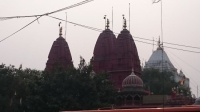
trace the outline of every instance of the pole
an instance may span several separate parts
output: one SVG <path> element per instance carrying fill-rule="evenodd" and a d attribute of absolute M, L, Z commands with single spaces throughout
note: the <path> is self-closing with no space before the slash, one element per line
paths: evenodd
<path fill-rule="evenodd" d="M 198 84 L 197 86 L 197 99 L 198 97 Z"/>
<path fill-rule="evenodd" d="M 113 30 L 113 6 L 112 8 L 112 32 Z"/>
<path fill-rule="evenodd" d="M 66 15 L 65 28 L 65 38 L 66 40 L 66 36 L 67 26 L 67 13 L 66 11 Z"/>
<path fill-rule="evenodd" d="M 129 4 L 129 32 L 130 30 L 130 2 Z"/>
<path fill-rule="evenodd" d="M 162 44 L 163 42 L 163 31 L 162 18 L 163 18 L 162 15 L 162 9 L 163 11 L 162 6 L 162 0 L 160 0 L 161 4 L 161 32 Z"/>
<path fill-rule="evenodd" d="M 154 36 L 153 38 L 153 45 L 152 54 L 154 50 Z"/>

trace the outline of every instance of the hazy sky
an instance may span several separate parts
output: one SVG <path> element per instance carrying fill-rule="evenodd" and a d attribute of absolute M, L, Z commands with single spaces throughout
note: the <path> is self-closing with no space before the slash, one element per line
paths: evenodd
<path fill-rule="evenodd" d="M 128 21 L 128 10 L 129 2 L 131 5 L 131 34 L 134 36 L 149 39 L 158 39 L 161 33 L 161 3 L 152 4 L 152 0 L 94 0 L 94 1 L 74 8 L 51 15 L 63 19 L 67 18 L 65 12 L 69 21 L 93 27 L 101 29 L 104 29 L 104 21 L 103 16 L 106 15 L 111 20 L 113 6 L 114 12 L 113 31 L 119 33 L 122 29 L 122 15 L 124 14 Z M 23 30 L 0 43 L 0 62 L 7 65 L 11 64 L 17 67 L 22 63 L 24 68 L 30 68 L 42 70 L 46 67 L 45 66 L 49 52 L 54 40 L 59 36 L 58 27 L 59 20 L 56 20 L 49 17 L 43 17 L 39 19 L 39 24 L 37 21 L 32 24 Z M 163 41 L 173 43 L 191 46 L 200 47 L 200 30 L 200 0 L 162 0 L 163 8 Z M 25 15 L 40 14 L 46 13 L 72 5 L 82 1 L 80 0 L 15 0 L 0 0 L 0 17 Z M 84 57 L 88 63 L 92 56 L 95 43 L 100 33 L 95 31 L 70 24 L 67 24 L 67 31 L 66 40 L 68 43 L 75 66 L 78 66 L 80 55 Z M 200 85 L 200 54 L 164 48 L 173 64 L 178 70 L 182 69 L 186 76 L 190 78 L 190 86 L 194 94 L 197 94 L 197 85 Z M 6 37 L 35 19 L 36 18 L 23 18 L 19 19 L 13 19 L 4 21 L 0 21 L 0 40 Z M 149 61 L 148 60 L 152 52 L 153 46 L 151 45 L 135 41 L 141 62 Z M 165 43 L 164 46 L 172 47 L 189 50 L 200 52 L 200 49 L 196 49 L 177 46 L 173 46 Z M 63 21 L 61 26 L 65 27 L 65 23 Z M 151 41 L 139 40 L 151 43 Z M 157 49 L 155 45 L 153 49 Z M 200 93 L 200 86 L 199 88 L 199 95 Z M 134 38 L 136 40 L 140 39 Z"/>

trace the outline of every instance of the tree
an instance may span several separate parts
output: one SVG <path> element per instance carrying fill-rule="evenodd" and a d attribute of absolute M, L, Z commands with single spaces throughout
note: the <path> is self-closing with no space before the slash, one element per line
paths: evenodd
<path fill-rule="evenodd" d="M 191 94 L 190 89 L 191 88 L 187 88 L 174 81 L 173 77 L 173 73 L 172 72 L 168 72 L 166 71 L 160 72 L 159 70 L 155 69 L 144 69 L 142 73 L 142 77 L 145 87 L 145 89 L 149 90 L 155 94 L 159 94 L 159 95 L 163 94 L 167 95 L 171 95 L 172 89 L 172 88 L 176 87 L 180 87 L 182 89 L 179 89 L 178 93 L 182 92 L 179 90 L 182 90 L 184 95 Z"/>
<path fill-rule="evenodd" d="M 0 107 L 1 111 L 6 112 L 14 112 L 12 111 L 19 112 L 25 111 L 32 112 L 54 111 L 67 110 L 75 110 L 96 109 L 101 107 L 110 106 L 114 103 L 117 93 L 113 86 L 112 82 L 108 80 L 108 74 L 104 73 L 96 74 L 91 75 L 92 67 L 91 65 L 87 65 L 84 59 L 80 56 L 80 63 L 78 68 L 70 67 L 67 69 L 61 68 L 63 67 L 58 65 L 51 71 L 53 72 L 41 71 L 27 68 L 22 70 L 22 64 L 18 69 L 11 65 L 6 67 L 4 64 L 0 65 Z"/>
<path fill-rule="evenodd" d="M 26 109 L 27 105 L 26 102 L 26 98 L 30 93 L 30 89 L 35 89 L 30 87 L 27 85 L 34 84 L 37 79 L 41 74 L 41 72 L 36 70 L 26 69 L 22 69 L 22 65 L 20 65 L 20 67 L 18 69 L 11 65 L 10 66 L 6 66 L 3 64 L 1 65 L 0 66 L 0 107 L 1 111 L 11 112 L 15 111 L 16 112 L 20 112 Z"/>
<path fill-rule="evenodd" d="M 113 83 L 108 80 L 108 75 L 105 73 L 97 74 L 93 76 L 90 75 L 92 69 L 91 65 L 87 65 L 84 60 L 81 56 L 79 67 L 77 68 L 72 67 L 67 69 L 63 69 L 62 67 L 56 67 L 52 72 L 48 72 L 44 71 L 42 74 L 42 78 L 36 86 L 35 88 L 37 88 L 35 94 L 28 96 L 28 110 L 37 111 L 37 112 L 42 111 L 49 111 L 70 110 L 79 110 L 92 109 L 96 109 L 100 107 L 109 106 L 113 103 L 116 95 L 116 91 L 113 86 Z"/>

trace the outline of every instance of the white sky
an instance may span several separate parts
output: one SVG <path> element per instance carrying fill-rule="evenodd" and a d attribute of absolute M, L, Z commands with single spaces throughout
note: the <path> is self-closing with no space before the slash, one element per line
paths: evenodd
<path fill-rule="evenodd" d="M 95 1 L 67 10 L 51 15 L 63 19 L 66 17 L 65 12 L 67 12 L 68 17 L 68 21 L 70 21 L 97 28 L 104 29 L 104 21 L 103 16 L 106 15 L 111 20 L 112 5 L 114 10 L 114 25 L 113 31 L 119 33 L 122 29 L 122 14 L 124 14 L 128 21 L 128 10 L 129 2 L 131 5 L 131 34 L 134 36 L 149 39 L 157 39 L 161 33 L 160 28 L 161 24 L 160 11 L 161 13 L 160 3 L 152 4 L 152 0 L 93 0 Z M 7 65 L 11 64 L 17 67 L 22 63 L 24 68 L 30 68 L 42 70 L 46 67 L 45 66 L 49 52 L 54 40 L 58 37 L 58 23 L 61 21 L 46 17 L 42 17 L 39 21 L 39 25 L 37 21 L 15 35 L 0 43 L 0 63 L 3 63 Z M 200 12 L 199 14 L 200 6 L 200 0 L 163 0 L 163 41 L 185 45 L 200 47 L 199 43 L 200 41 L 200 31 L 199 33 L 200 25 Z M 69 6 L 82 1 L 80 0 L 14 0 L 0 0 L 0 17 L 24 15 L 41 14 L 49 12 Z M 67 24 L 67 34 L 66 39 L 68 43 L 75 66 L 78 66 L 80 55 L 84 57 L 88 63 L 93 54 L 93 49 L 100 32 L 94 31 L 70 24 Z M 197 92 L 197 85 L 200 85 L 200 53 L 193 53 L 164 48 L 166 51 L 171 61 L 178 70 L 182 69 L 186 76 L 190 78 L 190 86 L 192 91 L 196 96 Z M 15 19 L 3 21 L 0 21 L 0 40 L 8 36 L 36 18 L 24 18 L 22 19 Z M 147 61 L 152 53 L 153 46 L 135 41 L 141 62 Z M 200 52 L 200 49 L 195 49 L 175 46 L 164 44 L 166 46 L 196 51 Z M 151 41 L 139 40 L 142 41 L 153 43 Z M 64 21 L 61 26 L 65 26 Z M 190 66 L 184 63 L 187 62 Z M 181 61 L 180 59 L 184 60 L 185 62 Z M 200 93 L 200 86 L 199 88 L 199 95 Z"/>

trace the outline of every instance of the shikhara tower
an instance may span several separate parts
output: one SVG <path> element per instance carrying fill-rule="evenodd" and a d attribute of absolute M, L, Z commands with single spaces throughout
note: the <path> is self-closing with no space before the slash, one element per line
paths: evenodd
<path fill-rule="evenodd" d="M 50 71 L 52 70 L 54 66 L 61 66 L 65 69 L 70 66 L 73 66 L 72 59 L 70 51 L 68 44 L 64 38 L 62 36 L 62 27 L 60 27 L 59 32 L 59 37 L 55 40 L 57 41 L 54 41 L 48 56 L 48 60 L 47 61 L 45 70 Z"/>
<path fill-rule="evenodd" d="M 131 74 L 133 68 L 135 74 L 140 77 L 141 75 L 141 69 L 140 62 L 136 46 L 131 34 L 130 33 L 126 28 L 127 27 L 126 23 L 126 19 L 124 17 L 124 22 L 123 29 L 116 39 L 115 35 L 113 33 L 109 28 L 109 24 L 107 21 L 106 29 L 102 32 L 97 40 L 96 44 L 94 49 L 92 62 L 93 68 L 93 70 L 97 73 L 104 71 L 108 72 L 111 80 L 114 82 L 116 88 L 122 89 L 122 82 L 127 76 Z"/>

